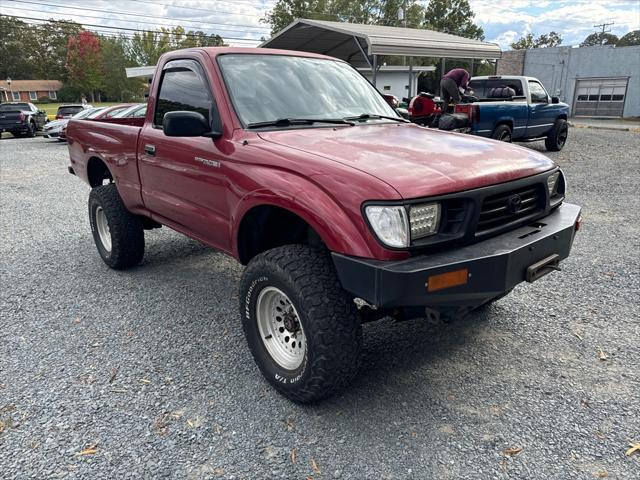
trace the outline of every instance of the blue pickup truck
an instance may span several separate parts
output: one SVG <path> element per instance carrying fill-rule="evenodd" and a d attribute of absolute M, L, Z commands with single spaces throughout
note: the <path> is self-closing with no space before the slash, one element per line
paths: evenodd
<path fill-rule="evenodd" d="M 566 143 L 568 132 L 567 120 L 569 108 L 567 104 L 561 103 L 557 97 L 551 97 L 538 79 L 532 77 L 520 76 L 478 76 L 471 79 L 468 86 L 479 100 L 469 103 L 461 103 L 455 106 L 455 113 L 468 115 L 465 131 L 472 134 L 504 141 L 528 141 L 545 140 L 545 145 L 548 151 L 560 151 Z"/>

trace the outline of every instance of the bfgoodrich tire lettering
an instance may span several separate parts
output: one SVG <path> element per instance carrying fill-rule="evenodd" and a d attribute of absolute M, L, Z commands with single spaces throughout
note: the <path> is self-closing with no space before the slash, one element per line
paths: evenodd
<path fill-rule="evenodd" d="M 361 328 L 354 304 L 338 282 L 331 260 L 326 253 L 307 246 L 291 245 L 270 250 L 254 258 L 244 272 L 240 287 L 240 310 L 245 335 L 253 357 L 264 376 L 273 387 L 291 400 L 304 403 L 318 401 L 331 395 L 348 385 L 356 374 L 359 366 L 361 343 Z M 304 357 L 299 367 L 290 370 L 284 368 L 270 355 L 258 328 L 256 306 L 262 290 L 274 288 L 285 294 L 294 306 L 304 333 L 305 344 Z"/>
<path fill-rule="evenodd" d="M 90 223 L 93 236 L 99 253 L 104 262 L 110 267 L 116 269 L 124 269 L 136 265 L 142 260 L 144 253 L 144 233 L 142 221 L 139 217 L 130 213 L 126 208 L 118 192 L 115 183 L 92 188 L 89 198 L 88 206 Z M 110 237 L 110 243 L 102 239 L 105 235 L 104 223 L 105 219 L 108 226 L 107 233 Z"/>

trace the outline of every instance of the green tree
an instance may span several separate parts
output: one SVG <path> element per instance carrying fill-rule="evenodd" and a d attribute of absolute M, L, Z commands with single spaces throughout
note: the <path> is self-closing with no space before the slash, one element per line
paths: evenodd
<path fill-rule="evenodd" d="M 103 60 L 101 52 L 99 39 L 93 32 L 87 31 L 82 31 L 77 35 L 69 38 L 67 52 L 67 73 L 69 86 L 90 95 L 92 103 L 95 101 L 95 94 L 102 86 L 104 75 Z"/>
<path fill-rule="evenodd" d="M 635 30 L 629 32 L 620 38 L 616 45 L 616 46 L 620 47 L 627 46 L 640 45 L 640 30 Z"/>
<path fill-rule="evenodd" d="M 425 11 L 425 19 L 423 24 L 424 28 L 469 38 L 481 40 L 484 40 L 484 30 L 479 26 L 473 23 L 474 14 L 469 4 L 468 0 L 431 0 L 428 5 Z"/>
<path fill-rule="evenodd" d="M 419 28 L 424 20 L 424 9 L 417 0 L 356 0 L 277 0 L 272 9 L 261 21 L 271 25 L 271 33 L 274 34 L 283 29 L 295 20 L 300 18 L 393 26 L 404 26 L 404 21 L 398 20 L 398 10 L 406 4 L 407 27 Z"/>
<path fill-rule="evenodd" d="M 586 37 L 584 41 L 579 45 L 582 47 L 588 46 L 607 45 L 616 45 L 619 39 L 616 35 L 605 32 L 596 32 L 598 33 L 593 33 Z"/>
<path fill-rule="evenodd" d="M 100 36 L 100 46 L 103 62 L 104 77 L 101 88 L 105 95 L 107 100 L 124 102 L 141 97 L 144 90 L 144 81 L 139 78 L 128 79 L 125 70 L 128 67 L 138 66 L 131 59 L 127 57 L 126 51 L 128 39 L 121 36 L 116 38 Z"/>
<path fill-rule="evenodd" d="M 0 59 L 10 59 L 10 61 L 0 61 L 0 78 L 10 77 L 16 79 L 64 79 L 66 74 L 66 57 L 68 38 L 79 33 L 81 25 L 71 21 L 53 21 L 39 25 L 31 25 L 16 19 L 5 16 L 0 16 Z"/>
<path fill-rule="evenodd" d="M 127 55 L 136 65 L 155 65 L 162 54 L 177 49 L 204 46 L 220 46 L 224 45 L 223 39 L 218 35 L 206 34 L 201 31 L 187 31 L 182 27 L 175 27 L 171 29 L 163 28 L 158 31 L 146 31 L 139 33 L 135 33 L 132 39 L 128 42 L 127 49 Z"/>
<path fill-rule="evenodd" d="M 552 31 L 547 34 L 543 34 L 536 38 L 530 33 L 522 37 L 517 41 L 511 44 L 511 48 L 515 50 L 554 47 L 560 45 L 562 42 L 562 37 L 557 33 Z"/>

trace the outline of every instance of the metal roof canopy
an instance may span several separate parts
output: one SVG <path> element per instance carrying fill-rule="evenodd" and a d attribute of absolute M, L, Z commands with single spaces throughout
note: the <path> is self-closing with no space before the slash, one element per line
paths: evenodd
<path fill-rule="evenodd" d="M 415 57 L 460 58 L 471 59 L 498 59 L 502 56 L 500 47 L 496 44 L 466 38 L 430 30 L 381 26 L 305 19 L 298 19 L 270 39 L 262 43 L 259 47 L 304 51 L 328 55 L 342 59 L 357 67 L 374 67 L 377 55 L 393 55 Z"/>

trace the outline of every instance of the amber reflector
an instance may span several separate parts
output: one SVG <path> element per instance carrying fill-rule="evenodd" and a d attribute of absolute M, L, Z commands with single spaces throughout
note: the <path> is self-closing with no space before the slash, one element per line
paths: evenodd
<path fill-rule="evenodd" d="M 428 278 L 427 287 L 428 292 L 436 291 L 452 287 L 466 284 L 468 280 L 468 269 L 461 269 L 459 270 L 453 271 L 431 276 Z"/>

